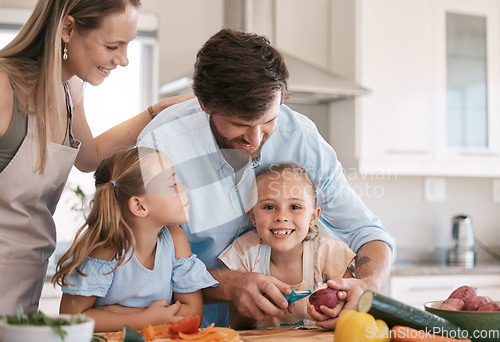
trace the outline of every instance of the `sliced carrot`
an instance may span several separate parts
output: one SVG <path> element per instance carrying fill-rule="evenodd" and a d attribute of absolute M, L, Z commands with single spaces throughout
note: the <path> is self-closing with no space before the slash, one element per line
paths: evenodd
<path fill-rule="evenodd" d="M 105 337 L 108 341 L 119 341 L 121 338 L 122 333 L 121 331 L 119 332 L 107 332 L 99 333 L 99 335 L 101 335 Z"/>
<path fill-rule="evenodd" d="M 200 342 L 237 342 L 241 341 L 239 334 L 233 329 L 221 327 L 215 327 L 213 322 L 209 327 L 201 329 L 196 333 L 188 334 L 181 332 L 178 333 L 179 337 L 170 341 L 183 342 L 181 341 Z M 139 331 L 145 336 L 145 341 L 153 341 L 163 339 L 170 339 L 169 325 L 165 324 L 161 324 L 157 325 L 149 325 Z M 101 334 L 109 340 L 107 341 L 120 341 L 121 336 L 121 332 L 110 332 Z"/>
<path fill-rule="evenodd" d="M 179 337 L 180 337 L 184 340 L 197 340 L 202 337 L 211 333 L 208 331 L 203 331 L 203 329 L 197 333 L 191 334 L 187 334 L 180 332 L 179 333 Z"/>
<path fill-rule="evenodd" d="M 186 334 L 179 332 L 180 341 L 195 341 L 200 342 L 223 341 L 240 341 L 239 335 L 234 329 L 220 327 L 216 327 L 215 328 L 213 324 L 206 328 L 200 329 L 199 333 L 191 334 Z"/>
<path fill-rule="evenodd" d="M 152 325 L 150 324 L 144 328 L 140 330 L 140 333 L 145 336 L 145 341 L 151 341 L 155 338 L 156 334 L 154 329 Z"/>
<path fill-rule="evenodd" d="M 163 338 L 168 338 L 169 336 L 169 325 L 167 324 L 160 324 L 158 325 L 154 325 L 153 327 L 156 337 Z"/>
<path fill-rule="evenodd" d="M 431 333 L 419 330 L 404 326 L 394 326 L 391 330 L 391 342 L 426 342 L 430 341 L 439 342 L 454 342 L 458 341 L 467 342 L 465 341 L 472 342 L 468 339 L 457 339 L 435 335 Z"/>

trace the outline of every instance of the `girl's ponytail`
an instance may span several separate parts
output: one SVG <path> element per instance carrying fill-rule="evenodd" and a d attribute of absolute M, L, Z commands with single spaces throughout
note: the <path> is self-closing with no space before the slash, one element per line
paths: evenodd
<path fill-rule="evenodd" d="M 91 204 L 91 208 L 85 223 L 77 232 L 74 240 L 68 251 L 62 256 L 57 265 L 57 270 L 52 280 L 53 284 L 65 285 L 64 280 L 67 275 L 75 270 L 80 272 L 77 268 L 93 251 L 100 247 L 112 248 L 114 258 L 118 261 L 115 268 L 126 262 L 125 258 L 135 246 L 135 240 L 132 231 L 124 218 L 124 213 L 127 208 L 128 200 L 133 196 L 140 196 L 146 192 L 141 171 L 140 162 L 146 157 L 158 151 L 147 148 L 136 148 L 118 152 L 104 160 L 97 169 L 94 176 L 96 187 L 96 192 Z"/>

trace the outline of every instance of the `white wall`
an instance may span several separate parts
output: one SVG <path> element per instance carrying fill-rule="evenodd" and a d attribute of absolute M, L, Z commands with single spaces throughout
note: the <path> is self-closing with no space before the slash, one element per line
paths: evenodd
<path fill-rule="evenodd" d="M 363 199 L 369 208 L 375 212 L 382 220 L 385 226 L 396 239 L 398 248 L 413 248 L 424 249 L 430 247 L 450 247 L 451 239 L 452 217 L 458 214 L 466 214 L 472 217 L 476 237 L 481 241 L 490 246 L 500 246 L 500 204 L 492 203 L 491 179 L 485 178 L 446 177 L 447 199 L 443 202 L 424 202 L 424 177 L 399 177 L 395 175 L 376 176 L 364 178 L 360 175 L 352 175 L 347 178 L 356 191 Z"/>
<path fill-rule="evenodd" d="M 197 51 L 208 38 L 220 29 L 223 21 L 223 0 L 142 0 L 142 11 L 157 13 L 160 19 L 159 39 L 160 41 L 160 71 L 159 84 L 161 85 L 174 80 L 182 76 L 185 71 L 192 71 Z"/>
<path fill-rule="evenodd" d="M 0 0 L 0 8 L 3 7 L 22 8 L 33 8 L 36 3 L 36 0 Z"/>

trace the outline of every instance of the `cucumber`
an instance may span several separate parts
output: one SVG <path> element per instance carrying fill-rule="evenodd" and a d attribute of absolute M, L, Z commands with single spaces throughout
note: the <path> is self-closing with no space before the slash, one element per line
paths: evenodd
<path fill-rule="evenodd" d="M 449 333 L 450 336 L 460 336 L 461 328 L 455 324 L 443 318 L 433 314 L 408 305 L 370 290 L 366 290 L 361 295 L 358 302 L 358 311 L 370 314 L 376 318 L 385 321 L 389 327 L 400 325 L 410 327 L 415 329 L 427 331 L 439 335 L 445 335 Z"/>
<path fill-rule="evenodd" d="M 145 340 L 145 336 L 140 333 L 126 325 L 124 325 L 124 327 L 122 331 L 121 342 L 144 342 Z"/>
<path fill-rule="evenodd" d="M 107 338 L 103 336 L 93 334 L 91 342 L 107 342 Z"/>

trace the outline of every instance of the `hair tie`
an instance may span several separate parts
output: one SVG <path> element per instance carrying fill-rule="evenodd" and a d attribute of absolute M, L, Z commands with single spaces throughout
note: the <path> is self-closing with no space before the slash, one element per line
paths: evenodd
<path fill-rule="evenodd" d="M 109 181 L 111 184 L 112 182 L 113 188 L 116 188 L 116 185 L 114 181 L 112 180 Z"/>

